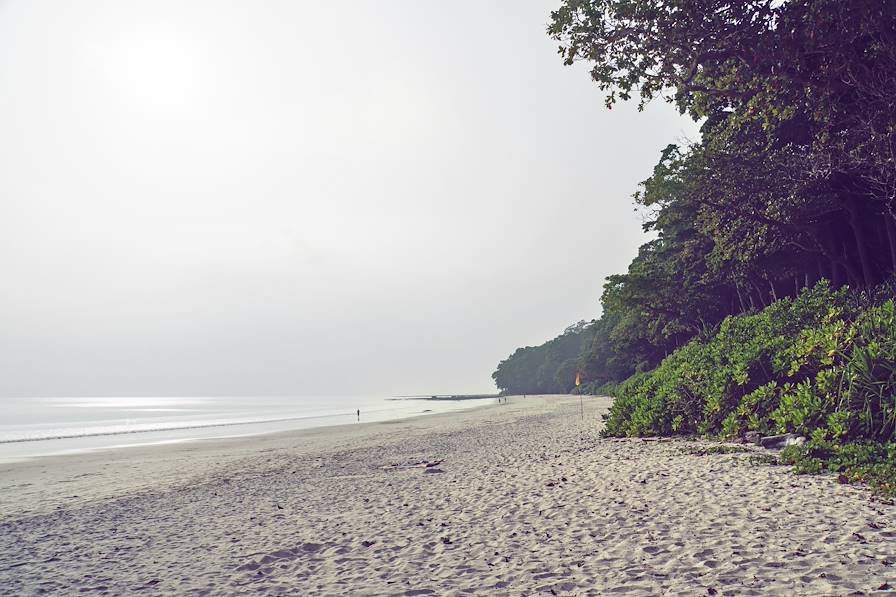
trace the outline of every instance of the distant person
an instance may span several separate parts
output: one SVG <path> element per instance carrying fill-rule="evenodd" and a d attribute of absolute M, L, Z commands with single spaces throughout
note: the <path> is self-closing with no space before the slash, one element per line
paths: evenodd
<path fill-rule="evenodd" d="M 360 420 L 360 411 L 358 408 L 357 413 L 357 419 L 359 423 Z"/>

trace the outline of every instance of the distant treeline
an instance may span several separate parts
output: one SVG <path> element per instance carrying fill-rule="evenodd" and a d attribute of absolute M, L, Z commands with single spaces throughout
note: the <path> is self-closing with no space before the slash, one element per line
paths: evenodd
<path fill-rule="evenodd" d="M 505 360 L 501 362 L 492 376 L 499 388 L 506 394 L 538 394 L 569 393 L 575 386 L 575 379 L 577 364 L 587 339 L 590 324 L 582 321 L 566 328 L 562 334 L 540 346 L 519 348 Z"/>
<path fill-rule="evenodd" d="M 611 108 L 618 100 L 666 100 L 702 125 L 699 140 L 665 147 L 653 172 L 633 195 L 647 219 L 643 229 L 654 237 L 642 246 L 626 272 L 608 277 L 601 297 L 602 317 L 588 324 L 578 324 L 542 346 L 517 349 L 493 374 L 500 390 L 518 392 L 572 389 L 578 368 L 585 392 L 607 391 L 617 396 L 606 433 L 625 435 L 691 433 L 722 434 L 797 432 L 811 438 L 800 453 L 804 469 L 842 467 L 854 476 L 868 474 L 896 493 L 896 320 L 891 279 L 896 271 L 896 3 L 891 0 L 563 0 L 548 26 L 566 64 L 585 62 Z"/>

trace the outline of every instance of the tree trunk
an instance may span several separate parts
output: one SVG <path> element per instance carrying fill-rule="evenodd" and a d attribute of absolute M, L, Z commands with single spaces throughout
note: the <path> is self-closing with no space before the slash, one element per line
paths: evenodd
<path fill-rule="evenodd" d="M 896 272 L 896 224 L 892 215 L 887 214 L 884 216 L 885 220 L 885 225 L 890 252 L 891 266 L 891 273 Z"/>
<path fill-rule="evenodd" d="M 849 222 L 852 230 L 858 254 L 861 267 L 864 286 L 869 287 L 873 285 L 874 281 L 874 277 L 870 259 L 867 249 L 867 244 L 865 232 L 862 224 L 860 211 L 856 200 L 851 198 L 846 201 Z"/>
<path fill-rule="evenodd" d="M 746 311 L 746 309 L 742 293 L 739 285 L 735 286 L 737 292 L 737 296 L 739 301 L 741 312 L 742 313 Z"/>
<path fill-rule="evenodd" d="M 855 288 L 863 286 L 863 275 L 855 266 L 847 256 L 847 251 L 844 243 L 843 249 L 844 259 L 840 264 L 845 274 L 846 279 L 846 283 Z"/>
<path fill-rule="evenodd" d="M 841 266 L 836 262 L 832 260 L 831 263 L 831 282 L 832 288 L 836 289 L 843 285 L 841 274 Z"/>
<path fill-rule="evenodd" d="M 768 305 L 764 299 L 764 293 L 758 285 L 754 283 L 753 285 L 755 290 L 757 294 L 757 299 L 762 308 L 764 308 Z"/>

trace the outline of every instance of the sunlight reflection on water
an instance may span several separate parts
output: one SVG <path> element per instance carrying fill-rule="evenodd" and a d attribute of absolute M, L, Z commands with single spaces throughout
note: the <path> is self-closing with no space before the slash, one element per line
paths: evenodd
<path fill-rule="evenodd" d="M 357 421 L 357 410 L 362 411 L 361 422 L 369 422 L 404 418 L 428 413 L 462 409 L 495 401 L 491 398 L 462 401 L 445 401 L 397 400 L 380 396 L 307 396 L 296 397 L 57 397 L 31 399 L 0 398 L 5 417 L 0 427 L 0 461 L 10 461 L 44 455 L 234 435 L 250 435 L 295 429 L 352 423 Z"/>

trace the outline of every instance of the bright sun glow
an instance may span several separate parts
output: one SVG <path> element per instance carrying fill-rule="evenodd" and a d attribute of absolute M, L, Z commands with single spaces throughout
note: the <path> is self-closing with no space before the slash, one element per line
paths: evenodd
<path fill-rule="evenodd" d="M 200 88 L 199 79 L 201 71 L 195 46 L 190 40 L 173 30 L 153 30 L 143 28 L 135 30 L 122 32 L 95 45 L 93 55 L 97 67 L 109 89 L 118 91 L 145 108 L 153 110 L 175 110 L 192 105 Z"/>

